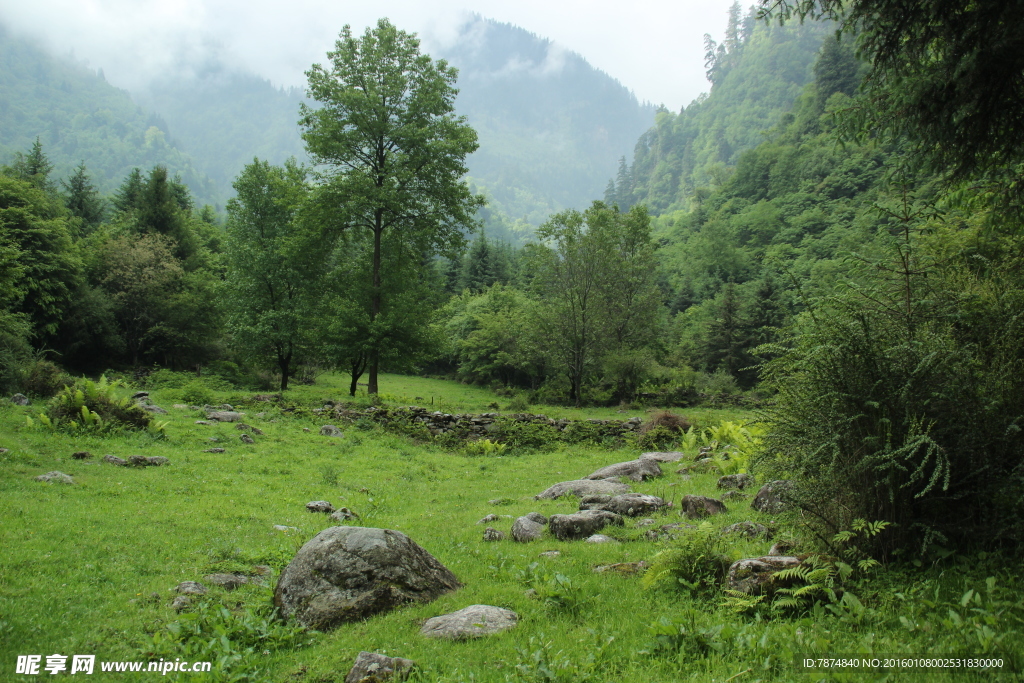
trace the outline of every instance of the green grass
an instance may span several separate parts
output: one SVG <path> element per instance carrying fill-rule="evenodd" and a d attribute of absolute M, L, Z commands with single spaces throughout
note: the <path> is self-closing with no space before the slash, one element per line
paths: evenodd
<path fill-rule="evenodd" d="M 691 595 L 686 590 L 642 589 L 640 577 L 592 573 L 594 565 L 650 559 L 669 544 L 646 541 L 634 520 L 611 532 L 624 542 L 612 546 L 545 540 L 533 544 L 483 543 L 477 520 L 490 513 L 519 515 L 536 510 L 546 515 L 574 510 L 575 500 L 535 501 L 531 497 L 554 482 L 582 477 L 604 465 L 637 457 L 637 451 L 568 446 L 512 457 L 472 457 L 380 431 L 343 426 L 345 436 L 330 439 L 316 434 L 322 420 L 279 413 L 276 408 L 243 406 L 247 422 L 266 432 L 254 445 L 242 444 L 234 425 L 196 426 L 197 413 L 171 408 L 173 391 L 153 392 L 154 401 L 170 409 L 166 440 L 140 435 L 108 437 L 76 436 L 22 427 L 25 415 L 40 409 L 0 405 L 0 482 L 0 680 L 35 680 L 13 674 L 17 654 L 96 654 L 99 660 L 145 660 L 152 655 L 188 657 L 190 652 L 160 640 L 169 623 L 188 620 L 169 608 L 174 585 L 216 571 L 239 571 L 264 563 L 279 573 L 302 543 L 334 522 L 304 510 L 304 503 L 322 498 L 357 511 L 364 525 L 401 530 L 447 565 L 466 586 L 427 605 L 414 605 L 295 641 L 279 634 L 265 637 L 254 651 L 226 667 L 231 675 L 258 681 L 340 682 L 360 649 L 416 659 L 422 681 L 745 681 L 826 680 L 796 671 L 795 654 L 994 652 L 1020 658 L 1022 610 L 1000 598 L 962 608 L 968 626 L 954 624 L 947 612 L 969 588 L 982 589 L 987 575 L 1009 581 L 997 557 L 952 559 L 933 570 L 912 574 L 884 571 L 860 591 L 866 613 L 752 617 L 728 612 L 719 593 Z M 437 642 L 417 635 L 423 619 L 479 603 L 511 608 L 521 615 L 520 625 L 504 634 L 466 643 Z M 381 391 L 399 399 L 435 396 L 451 411 L 482 411 L 495 398 L 489 391 L 450 383 L 389 375 L 382 378 Z M 632 488 L 672 499 L 676 508 L 657 517 L 659 524 L 679 521 L 678 502 L 685 493 L 718 495 L 713 474 L 684 479 L 667 463 L 664 477 Z M 210 599 L 235 611 L 231 624 L 248 624 L 269 609 L 269 590 L 246 586 L 233 593 L 213 589 Z M 287 397 L 305 406 L 344 397 L 344 378 L 328 377 L 315 386 L 297 388 Z M 172 460 L 166 468 L 125 469 L 98 462 L 104 453 L 162 455 Z M 550 586 L 556 573 L 569 579 L 563 609 L 526 596 L 530 585 Z M 741 501 L 711 522 L 718 528 L 745 519 L 770 522 Z M 727 551 L 733 559 L 766 554 L 769 543 L 731 538 Z M 828 680 L 972 680 L 929 673 L 883 677 L 849 674 Z M 31 478 L 54 468 L 75 476 L 75 486 L 38 483 Z M 682 645 L 682 649 L 656 649 L 662 622 L 675 624 L 661 640 Z M 969 621 L 971 613 L 987 624 L 995 643 Z M 97 674 L 91 680 L 123 680 L 133 674 Z M 79 449 L 95 455 L 85 462 L 69 459 Z M 204 613 L 213 626 L 227 624 L 210 609 Z M 563 552 L 557 559 L 537 557 L 551 548 Z M 222 455 L 202 452 L 213 445 L 227 449 Z M 736 411 L 722 411 L 717 419 L 737 419 Z M 278 532 L 273 525 L 296 526 L 300 531 Z M 491 525 L 508 532 L 511 518 Z M 774 520 L 786 534 L 787 519 Z M 582 417 L 604 416 L 588 409 Z M 974 680 L 998 680 L 988 673 Z"/>

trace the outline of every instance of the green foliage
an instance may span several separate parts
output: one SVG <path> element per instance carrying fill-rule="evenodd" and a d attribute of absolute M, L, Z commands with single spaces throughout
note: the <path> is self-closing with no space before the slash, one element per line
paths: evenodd
<path fill-rule="evenodd" d="M 281 376 L 280 390 L 287 390 L 290 377 L 302 362 L 316 360 L 319 312 L 316 306 L 323 288 L 326 264 L 324 251 L 311 233 L 300 221 L 299 212 L 308 195 L 307 170 L 290 159 L 283 168 L 255 159 L 243 169 L 234 184 L 237 194 L 228 204 L 227 244 L 228 268 L 227 281 L 231 296 L 228 327 L 238 354 L 262 367 L 275 368 Z"/>
<path fill-rule="evenodd" d="M 147 644 L 148 656 L 169 659 L 180 658 L 193 661 L 208 661 L 213 663 L 211 674 L 201 676 L 202 680 L 211 680 L 220 683 L 240 683 L 263 680 L 267 656 L 278 650 L 299 648 L 311 641 L 310 634 L 298 626 L 284 623 L 276 617 L 267 591 L 261 591 L 263 600 L 255 607 L 240 606 L 204 597 L 197 606 L 155 632 Z"/>
<path fill-rule="evenodd" d="M 573 617 L 579 617 L 592 602 L 600 597 L 589 593 L 578 583 L 574 583 L 572 579 L 563 573 L 549 571 L 541 567 L 539 563 L 533 562 L 525 569 L 519 571 L 519 581 L 532 591 L 531 596 L 542 602 L 547 610 L 554 614 L 563 614 Z"/>
<path fill-rule="evenodd" d="M 728 549 L 717 528 L 705 521 L 695 529 L 689 529 L 678 539 L 672 541 L 670 547 L 653 556 L 649 567 L 642 580 L 644 588 L 663 588 L 671 590 L 683 590 L 693 593 L 705 593 L 717 589 L 719 583 L 724 576 L 730 560 L 726 554 Z"/>
<path fill-rule="evenodd" d="M 464 452 L 468 455 L 493 456 L 500 456 L 506 451 L 507 445 L 503 443 L 495 442 L 488 438 L 483 439 L 479 439 L 467 442 L 464 448 Z"/>
<path fill-rule="evenodd" d="M 365 350 L 369 394 L 376 394 L 379 366 L 391 340 L 374 329 L 383 312 L 382 257 L 384 248 L 406 254 L 419 263 L 435 253 L 452 254 L 465 243 L 462 229 L 475 227 L 473 214 L 484 198 L 473 194 L 464 180 L 466 156 L 478 148 L 476 133 L 454 111 L 456 69 L 419 53 L 419 39 L 395 28 L 387 19 L 381 19 L 358 40 L 346 25 L 329 57 L 328 69 L 317 63 L 307 73 L 310 97 L 325 105 L 316 109 L 302 103 L 300 123 L 309 154 L 324 170 L 314 209 L 333 228 L 367 235 L 370 258 L 369 276 L 360 289 L 366 296 L 370 338 Z M 402 291 L 402 280 L 391 285 Z"/>
<path fill-rule="evenodd" d="M 608 648 L 614 640 L 614 636 L 604 636 L 591 628 L 587 638 L 581 639 L 574 649 L 582 653 L 579 658 L 573 657 L 574 653 L 561 649 L 557 651 L 553 641 L 546 639 L 543 633 L 530 637 L 527 646 L 516 649 L 517 655 L 516 671 L 517 679 L 526 683 L 571 683 L 606 680 L 604 667 L 608 654 Z"/>
<path fill-rule="evenodd" d="M 211 404 L 214 400 L 214 394 L 208 386 L 206 382 L 200 379 L 194 379 L 186 384 L 181 388 L 180 395 L 182 401 L 188 404 L 201 406 Z"/>
<path fill-rule="evenodd" d="M 102 432 L 125 430 L 148 430 L 158 434 L 163 431 L 162 425 L 153 422 L 150 414 L 127 398 L 118 398 L 115 393 L 122 385 L 118 382 L 109 382 L 104 375 L 97 383 L 87 379 L 79 379 L 73 385 L 64 387 L 47 405 L 46 413 L 36 417 L 44 427 L 73 432 L 79 431 Z M 27 419 L 30 426 L 34 423 L 31 417 Z"/>

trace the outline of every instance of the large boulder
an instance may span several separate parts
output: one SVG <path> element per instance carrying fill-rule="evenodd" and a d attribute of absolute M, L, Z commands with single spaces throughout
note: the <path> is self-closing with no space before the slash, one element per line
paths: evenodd
<path fill-rule="evenodd" d="M 275 591 L 275 604 L 284 618 L 295 618 L 306 627 L 321 630 L 346 622 L 357 621 L 377 613 L 389 611 L 407 602 L 429 602 L 444 594 L 458 589 L 462 585 L 451 571 L 403 533 L 387 529 L 336 526 L 323 530 L 303 546 L 282 573 Z"/>
<path fill-rule="evenodd" d="M 625 516 L 635 517 L 650 514 L 668 506 L 668 502 L 657 496 L 635 493 L 627 493 L 615 496 L 587 496 L 582 499 L 580 505 L 580 510 L 603 510 Z"/>
<path fill-rule="evenodd" d="M 752 509 L 770 514 L 781 512 L 789 506 L 788 495 L 794 487 L 793 482 L 786 480 L 776 480 L 766 484 L 759 490 L 751 504 Z"/>
<path fill-rule="evenodd" d="M 609 494 L 613 495 L 628 492 L 629 486 L 621 483 L 601 480 L 582 479 L 557 483 L 534 497 L 536 499 L 556 499 L 565 495 L 573 495 L 579 497 L 600 494 Z"/>
<path fill-rule="evenodd" d="M 14 404 L 20 406 L 27 406 L 31 405 L 31 401 L 28 397 L 19 393 L 15 393 L 9 400 Z"/>
<path fill-rule="evenodd" d="M 639 482 L 652 478 L 662 476 L 662 472 L 657 460 L 650 458 L 640 458 L 636 460 L 613 464 L 598 470 L 590 475 L 585 479 L 600 480 L 615 477 L 624 477 Z"/>
<path fill-rule="evenodd" d="M 382 654 L 360 651 L 352 667 L 344 679 L 344 683 L 382 683 L 389 680 L 402 681 L 406 680 L 415 664 L 413 660 L 402 658 L 394 658 Z"/>
<path fill-rule="evenodd" d="M 623 526 L 623 521 L 620 515 L 602 510 L 586 510 L 577 513 L 564 515 L 552 515 L 549 519 L 549 527 L 552 533 L 560 540 L 574 540 L 586 538 L 596 533 L 609 524 Z"/>
<path fill-rule="evenodd" d="M 769 593 L 779 586 L 774 579 L 775 574 L 782 570 L 798 566 L 802 563 L 798 558 L 790 556 L 763 556 L 765 557 L 743 559 L 731 564 L 727 574 L 727 584 L 730 589 L 750 595 Z"/>
<path fill-rule="evenodd" d="M 692 495 L 685 495 L 681 502 L 681 511 L 688 519 L 697 519 L 727 512 L 727 508 L 722 501 L 704 496 Z"/>
<path fill-rule="evenodd" d="M 420 633 L 427 637 L 454 640 L 461 640 L 494 634 L 514 627 L 518 621 L 518 616 L 514 611 L 487 605 L 472 605 L 455 612 L 428 619 L 421 628 Z"/>
<path fill-rule="evenodd" d="M 543 533 L 543 524 L 540 523 L 526 516 L 521 516 L 514 521 L 511 530 L 511 536 L 515 541 L 524 543 L 539 540 Z"/>

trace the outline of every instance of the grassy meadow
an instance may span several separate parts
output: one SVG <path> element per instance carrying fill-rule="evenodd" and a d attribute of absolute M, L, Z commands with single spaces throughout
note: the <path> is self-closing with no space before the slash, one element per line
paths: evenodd
<path fill-rule="evenodd" d="M 600 467 L 638 457 L 639 449 L 564 444 L 498 456 L 481 456 L 409 439 L 368 424 L 344 425 L 341 438 L 319 436 L 324 419 L 310 411 L 327 401 L 347 399 L 345 377 L 325 376 L 314 386 L 298 386 L 286 395 L 293 412 L 237 392 L 217 392 L 216 398 L 246 413 L 245 422 L 264 431 L 250 446 L 241 442 L 234 424 L 194 425 L 203 413 L 171 407 L 181 399 L 174 389 L 152 391 L 151 400 L 168 410 L 165 439 L 139 433 L 108 436 L 54 432 L 25 422 L 44 407 L 38 402 L 26 408 L 0 401 L 0 527 L 0 680 L 27 681 L 51 675 L 15 675 L 17 655 L 95 654 L 98 660 L 213 660 L 215 672 L 181 680 L 341 683 L 360 649 L 409 658 L 418 662 L 413 681 L 848 681 L 1019 680 L 1024 612 L 1015 593 L 1017 574 L 992 555 L 950 556 L 928 567 L 881 567 L 850 587 L 857 599 L 782 612 L 731 604 L 719 588 L 688 580 L 684 565 L 715 563 L 709 552 L 735 559 L 765 555 L 771 542 L 717 535 L 728 524 L 750 519 L 774 527 L 777 537 L 802 542 L 797 518 L 756 514 L 743 499 L 692 531 L 707 543 L 646 540 L 636 518 L 605 531 L 620 543 L 559 542 L 548 534 L 538 543 L 484 542 L 478 520 L 490 513 L 510 516 L 489 524 L 508 533 L 513 518 L 536 510 L 545 515 L 575 511 L 578 500 L 535 501 L 532 497 L 555 482 L 584 477 Z M 302 544 L 335 521 L 306 511 L 305 502 L 322 499 L 354 510 L 362 519 L 348 524 L 396 529 L 410 536 L 456 574 L 466 587 L 428 604 L 415 604 L 325 633 L 309 633 L 274 620 L 271 607 L 272 582 Z M 887 672 L 802 672 L 796 657 L 890 654 L 1002 657 L 1002 671 L 892 669 Z M 437 380 L 387 375 L 381 379 L 382 398 L 399 405 L 418 404 L 449 412 L 485 412 L 509 402 L 487 390 Z M 434 641 L 418 635 L 423 620 L 475 603 L 511 608 L 521 616 L 516 629 L 469 642 Z M 273 570 L 267 586 L 244 586 L 230 593 L 217 588 L 180 615 L 170 607 L 176 584 L 215 572 L 250 572 L 260 564 Z M 665 463 L 665 477 L 631 486 L 634 491 L 662 496 L 675 504 L 655 524 L 680 523 L 679 500 L 687 492 L 718 497 L 717 473 L 679 475 L 675 463 Z M 664 568 L 667 556 L 676 557 L 666 580 L 648 586 L 641 576 L 593 572 L 595 566 L 646 560 Z M 645 410 L 534 408 L 530 410 L 554 417 L 609 418 L 645 417 Z M 124 469 L 101 461 L 104 454 L 166 456 L 169 466 Z M 703 427 L 754 417 L 738 410 L 680 410 Z M 74 476 L 75 485 L 37 482 L 32 478 L 55 469 Z M 103 673 L 97 670 L 89 680 L 124 680 L 157 674 Z M 74 451 L 89 451 L 92 459 L 71 460 Z M 539 557 L 547 550 L 561 550 L 559 557 Z"/>

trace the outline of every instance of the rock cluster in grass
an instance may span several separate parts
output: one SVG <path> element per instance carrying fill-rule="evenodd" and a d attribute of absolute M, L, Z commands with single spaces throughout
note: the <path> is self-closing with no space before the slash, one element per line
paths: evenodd
<path fill-rule="evenodd" d="M 602 510 L 625 516 L 634 517 L 653 513 L 668 507 L 669 503 L 660 497 L 645 494 L 633 493 L 626 493 L 614 496 L 604 495 L 591 495 L 583 497 L 580 502 L 579 510 Z"/>
<path fill-rule="evenodd" d="M 593 432 L 596 438 L 618 438 L 637 431 L 642 423 L 641 418 L 635 417 L 624 420 L 608 420 L 590 419 L 586 420 L 552 419 L 544 415 L 521 413 L 501 415 L 497 413 L 463 414 L 451 414 L 416 406 L 400 407 L 374 406 L 361 410 L 328 404 L 322 409 L 317 409 L 312 412 L 352 422 L 362 419 L 369 419 L 386 426 L 395 425 L 424 426 L 433 437 L 450 434 L 462 437 L 475 438 L 489 437 L 500 428 L 500 421 L 507 421 L 517 425 L 533 425 L 550 430 L 553 435 L 581 427 Z"/>
<path fill-rule="evenodd" d="M 600 480 L 616 478 L 624 478 L 639 482 L 662 476 L 662 471 L 657 460 L 649 458 L 637 458 L 639 459 L 614 464 L 604 467 L 587 476 L 586 479 L 593 480 Z"/>
<path fill-rule="evenodd" d="M 544 527 L 544 523 L 539 522 L 528 516 L 521 516 L 514 521 L 511 530 L 511 535 L 514 540 L 521 543 L 531 542 L 540 539 L 543 533 Z"/>
<path fill-rule="evenodd" d="M 722 501 L 708 497 L 695 495 L 685 495 L 680 503 L 681 511 L 688 519 L 699 519 L 705 517 L 724 513 L 729 511 Z"/>
<path fill-rule="evenodd" d="M 782 570 L 796 567 L 801 564 L 801 560 L 796 557 L 788 556 L 764 556 L 757 558 L 748 558 L 734 562 L 729 568 L 727 575 L 727 585 L 729 589 L 751 595 L 770 593 L 781 585 L 775 580 L 775 574 Z"/>
<path fill-rule="evenodd" d="M 335 526 L 324 530 L 303 545 L 281 575 L 275 591 L 275 604 L 284 618 L 294 618 L 306 627 L 322 630 L 347 622 L 362 620 L 374 614 L 389 611 L 407 602 L 429 602 L 444 594 L 458 589 L 462 585 L 454 574 L 429 553 L 401 532 L 386 529 Z"/>

